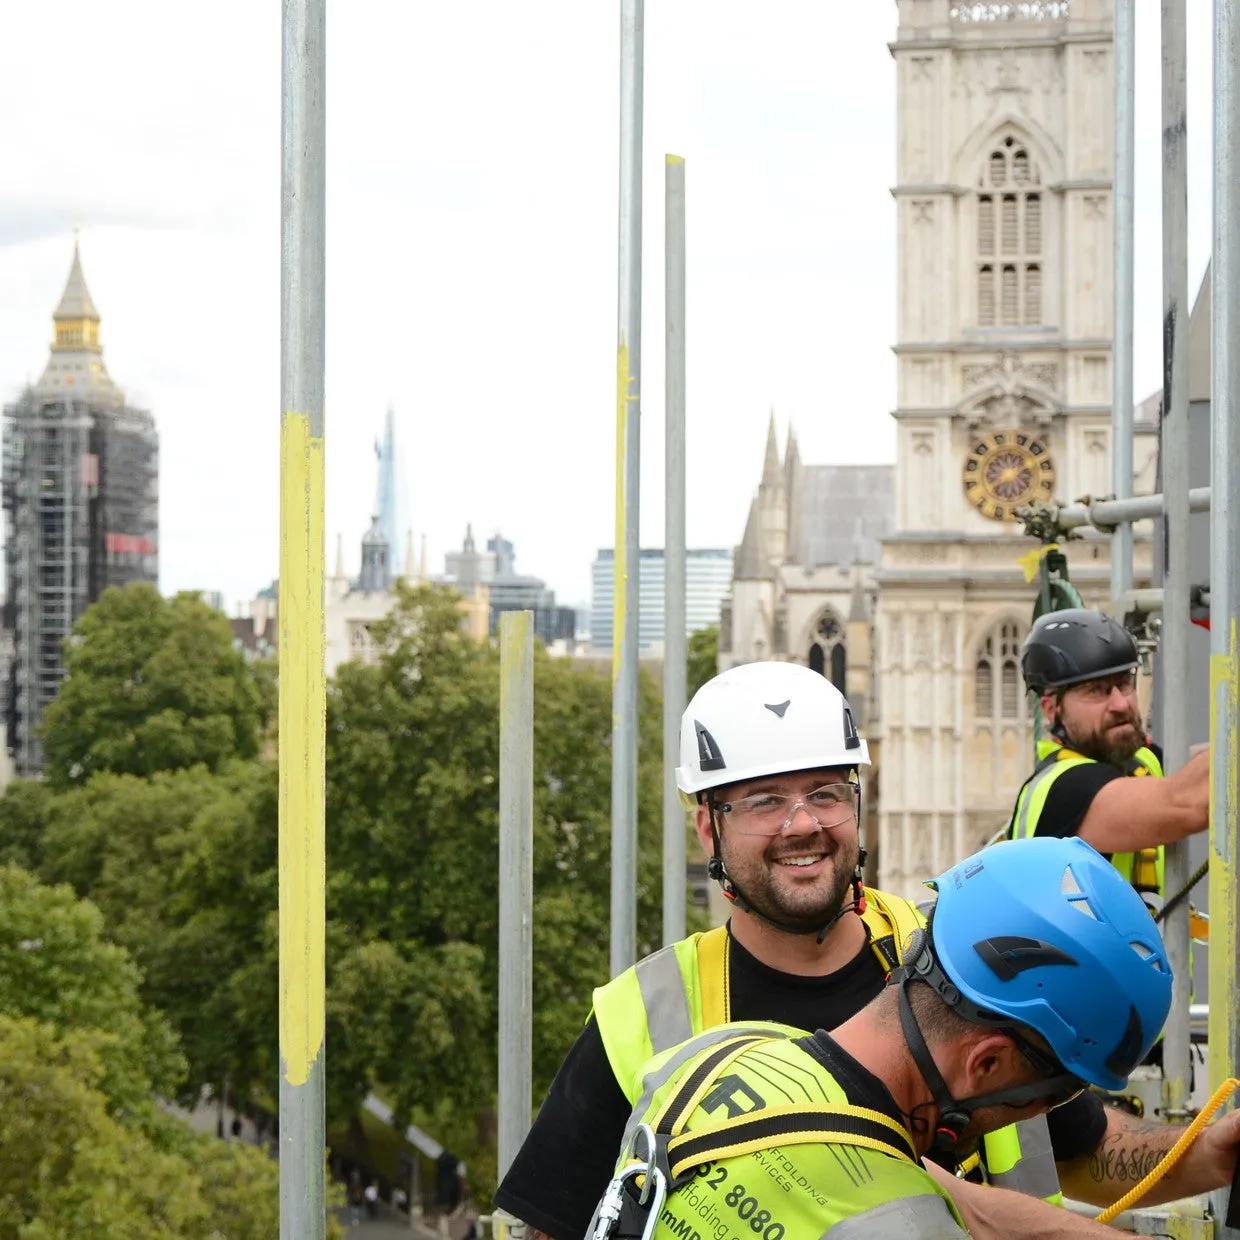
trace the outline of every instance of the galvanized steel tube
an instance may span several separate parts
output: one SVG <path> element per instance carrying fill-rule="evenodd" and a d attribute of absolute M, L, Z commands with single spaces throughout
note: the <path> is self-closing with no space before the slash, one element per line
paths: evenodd
<path fill-rule="evenodd" d="M 1211 837 L 1209 883 L 1210 915 L 1208 1054 L 1211 1090 L 1236 1073 L 1240 1060 L 1240 1014 L 1235 1003 L 1240 972 L 1238 960 L 1236 861 L 1240 830 L 1240 763 L 1236 757 L 1240 722 L 1240 653 L 1237 648 L 1237 623 L 1240 616 L 1240 549 L 1236 535 L 1240 504 L 1240 112 L 1240 24 L 1236 0 L 1214 0 L 1214 169 L 1212 291 L 1212 374 L 1211 437 L 1213 515 L 1211 525 Z M 1223 1218 L 1228 1191 L 1213 1194 L 1217 1219 Z M 1219 1224 L 1215 1235 L 1220 1237 L 1240 1234 Z"/>
<path fill-rule="evenodd" d="M 686 931 L 686 815 L 678 793 L 675 774 L 679 759 L 679 728 L 686 701 L 687 647 L 686 616 L 686 489 L 685 208 L 685 163 L 682 157 L 668 154 L 665 161 L 665 541 L 663 717 L 664 765 L 663 853 L 663 945 L 683 939 Z"/>
<path fill-rule="evenodd" d="M 506 612 L 500 616 L 499 929 L 498 1178 L 501 1182 L 527 1135 L 531 1121 L 532 1022 L 533 791 L 533 726 L 534 716 L 533 611 Z"/>
<path fill-rule="evenodd" d="M 1116 498 L 1131 496 L 1134 478 L 1133 457 L 1133 340 L 1135 129 L 1135 0 L 1115 0 L 1114 51 L 1114 310 L 1112 443 L 1113 489 Z M 1130 527 L 1118 526 L 1114 533 L 1111 548 L 1111 596 L 1116 599 L 1133 587 L 1133 535 Z"/>
<path fill-rule="evenodd" d="M 1182 688 L 1190 682 L 1189 478 L 1188 365 L 1186 0 L 1162 0 L 1162 183 L 1164 372 L 1161 441 L 1164 506 L 1164 591 L 1160 647 L 1158 654 L 1164 764 L 1168 775 L 1179 769 L 1188 759 L 1190 741 L 1189 700 Z M 1167 916 L 1163 933 L 1174 978 L 1172 1008 L 1164 1031 L 1163 1118 L 1185 1119 L 1191 1052 L 1190 1037 L 1189 908 L 1184 902 Z M 1180 841 L 1166 847 L 1164 885 L 1167 893 L 1179 892 L 1189 878 L 1188 842 Z"/>
<path fill-rule="evenodd" d="M 616 415 L 616 502 L 613 613 L 613 725 L 611 815 L 612 835 L 610 965 L 613 976 L 634 964 L 636 953 L 637 794 L 639 678 L 639 602 L 640 546 L 639 538 L 642 201 L 643 37 L 644 0 L 621 0 L 619 233 L 618 242 L 618 321 Z"/>
<path fill-rule="evenodd" d="M 280 1240 L 322 1240 L 326 1231 L 325 1176 L 325 985 L 324 962 L 325 904 L 324 802 L 325 792 L 324 459 L 325 258 L 325 0 L 284 0 L 282 25 L 280 566 L 279 571 L 279 1065 Z"/>

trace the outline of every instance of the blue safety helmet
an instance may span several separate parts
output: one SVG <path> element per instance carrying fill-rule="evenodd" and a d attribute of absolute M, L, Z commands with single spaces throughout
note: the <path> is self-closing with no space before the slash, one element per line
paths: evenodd
<path fill-rule="evenodd" d="M 1171 1003 L 1172 973 L 1158 928 L 1137 892 L 1103 856 L 1080 838 L 1033 838 L 997 843 L 961 862 L 930 883 L 940 893 L 932 916 L 929 947 L 941 973 L 940 993 L 964 1018 L 999 1027 L 1017 1023 L 1041 1034 L 1067 1072 L 1104 1089 L 1122 1089 L 1132 1069 L 1144 1060 L 1163 1027 Z"/>

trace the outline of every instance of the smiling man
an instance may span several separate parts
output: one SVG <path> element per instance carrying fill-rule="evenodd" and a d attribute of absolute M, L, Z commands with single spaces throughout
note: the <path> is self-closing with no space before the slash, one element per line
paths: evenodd
<path fill-rule="evenodd" d="M 1209 754 L 1197 754 L 1172 776 L 1163 778 L 1161 753 L 1146 737 L 1141 723 L 1136 688 L 1138 653 L 1134 639 L 1117 621 L 1094 610 L 1072 609 L 1048 613 L 1036 621 L 1022 651 L 1022 670 L 1027 688 L 1037 695 L 1051 737 L 1039 743 L 1038 764 L 1018 795 L 1009 830 L 1010 838 L 1077 835 L 1105 855 L 1151 904 L 1163 897 L 1163 847 L 1209 827 Z"/>
<path fill-rule="evenodd" d="M 771 662 L 736 666 L 703 685 L 683 714 L 677 782 L 709 861 L 709 871 L 733 904 L 730 923 L 657 951 L 594 992 L 594 1008 L 559 1071 L 527 1137 L 495 1196 L 498 1208 L 555 1240 L 580 1240 L 613 1170 L 616 1152 L 637 1098 L 631 1091 L 643 1062 L 697 1034 L 728 1022 L 771 1021 L 805 1030 L 841 1027 L 881 992 L 923 916 L 905 899 L 862 889 L 858 770 L 870 761 L 846 700 L 823 676 L 799 665 Z M 1152 1133 L 1087 1093 L 1053 1112 L 1049 1124 L 1045 1116 L 986 1135 L 981 1152 L 991 1184 L 1021 1190 L 1017 1194 L 953 1179 L 950 1186 L 976 1237 L 1086 1234 L 1084 1221 L 1037 1198 L 1059 1199 L 1056 1165 L 1075 1196 L 1106 1206 L 1131 1186 L 1111 1169 L 1162 1151 L 1183 1129 L 1164 1124 Z M 1197 1143 L 1150 1199 L 1162 1200 L 1230 1182 L 1236 1136 L 1228 1122 Z M 1108 1159 L 1094 1158 L 1104 1141 Z"/>

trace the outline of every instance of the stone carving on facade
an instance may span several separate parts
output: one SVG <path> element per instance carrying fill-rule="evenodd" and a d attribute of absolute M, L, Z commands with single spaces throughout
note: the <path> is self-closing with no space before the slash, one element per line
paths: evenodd
<path fill-rule="evenodd" d="M 980 364 L 966 365 L 962 368 L 962 385 L 966 395 L 980 387 L 997 384 L 1006 391 L 1013 391 L 1019 382 L 1031 382 L 1054 393 L 1058 383 L 1058 367 L 1053 363 L 1030 363 L 1022 361 L 1018 354 L 1007 350 L 999 360 Z"/>
<path fill-rule="evenodd" d="M 912 657 L 914 665 L 929 665 L 931 661 L 932 645 L 932 639 L 930 625 L 930 619 L 927 615 L 923 614 L 917 617 L 914 623 L 912 647 Z"/>
<path fill-rule="evenodd" d="M 996 362 L 963 366 L 962 375 L 965 398 L 960 407 L 970 433 L 991 426 L 1020 426 L 1046 428 L 1057 411 L 1054 399 L 1058 382 L 1058 367 L 1052 363 L 1025 363 L 1009 350 Z"/>
<path fill-rule="evenodd" d="M 1070 0 L 973 0 L 970 2 L 953 4 L 950 10 L 951 22 L 961 25 L 1014 21 L 1031 22 L 1064 20 L 1070 16 Z"/>

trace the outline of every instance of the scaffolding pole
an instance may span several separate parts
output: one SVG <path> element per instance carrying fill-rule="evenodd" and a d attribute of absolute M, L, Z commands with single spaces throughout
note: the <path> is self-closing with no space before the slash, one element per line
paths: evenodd
<path fill-rule="evenodd" d="M 1168 775 L 1188 761 L 1190 740 L 1189 699 L 1179 688 L 1189 683 L 1190 657 L 1189 502 L 1190 457 L 1187 382 L 1187 177 L 1186 0 L 1162 0 L 1162 192 L 1163 266 L 1163 410 L 1161 426 L 1162 471 L 1165 514 L 1163 523 L 1164 615 L 1159 651 L 1164 765 Z M 1174 980 L 1171 1009 L 1164 1034 L 1163 1119 L 1185 1119 L 1191 1054 L 1189 1010 L 1191 999 L 1189 913 L 1188 902 L 1181 902 L 1166 918 L 1164 937 Z M 1182 839 L 1165 848 L 1164 891 L 1177 892 L 1185 886 L 1189 875 L 1188 842 Z"/>
<path fill-rule="evenodd" d="M 532 1022 L 533 774 L 534 673 L 533 668 L 533 611 L 525 610 L 500 615 L 499 924 L 498 1180 L 502 1181 L 526 1136 L 531 1124 Z"/>
<path fill-rule="evenodd" d="M 325 0 L 284 0 L 282 21 L 281 366 L 279 637 L 279 1096 L 280 1240 L 323 1240 L 326 1233 L 325 1163 L 324 964 L 325 892 L 324 816 L 325 778 L 324 471 L 325 244 Z"/>
<path fill-rule="evenodd" d="M 1017 515 L 1026 525 L 1026 532 L 1031 536 L 1048 538 L 1051 542 L 1066 536 L 1076 528 L 1093 527 L 1101 531 L 1117 530 L 1127 523 L 1164 516 L 1166 509 L 1164 493 L 1155 493 L 1121 499 L 1108 499 L 1082 502 L 1070 505 L 1040 502 L 1016 509 Z M 1211 511 L 1211 487 L 1201 487 L 1188 490 L 1188 511 L 1192 513 Z M 1112 597 L 1120 598 L 1131 592 L 1131 588 Z"/>
<path fill-rule="evenodd" d="M 1236 1003 L 1240 973 L 1238 959 L 1236 864 L 1240 810 L 1238 731 L 1240 727 L 1240 653 L 1237 649 L 1237 624 L 1240 619 L 1240 565 L 1237 561 L 1236 513 L 1240 511 L 1240 114 L 1240 21 L 1236 0 L 1214 0 L 1214 195 L 1213 199 L 1211 456 L 1214 515 L 1211 524 L 1211 812 L 1209 881 L 1210 915 L 1208 1055 L 1210 1089 L 1217 1089 L 1240 1066 L 1240 1017 Z M 1225 1216 L 1228 1193 L 1224 1190 L 1212 1194 L 1217 1219 Z M 1236 1238 L 1240 1232 L 1220 1225 L 1217 1236 Z"/>
<path fill-rule="evenodd" d="M 687 643 L 686 608 L 686 490 L 685 205 L 685 160 L 669 153 L 665 158 L 665 583 L 663 699 L 664 779 L 663 824 L 663 945 L 681 940 L 686 934 L 686 817 L 676 784 L 681 716 L 686 705 Z"/>
<path fill-rule="evenodd" d="M 643 45 L 644 0 L 621 0 L 617 379 L 616 436 L 616 510 L 613 573 L 613 721 L 611 813 L 612 842 L 610 944 L 610 966 L 613 977 L 628 968 L 636 960 L 636 886 L 639 669 L 638 665 L 640 548 L 639 538 L 642 201 Z"/>
<path fill-rule="evenodd" d="M 1114 27 L 1114 304 L 1112 454 L 1114 495 L 1121 500 L 1131 495 L 1134 481 L 1133 455 L 1134 223 L 1135 147 L 1135 0 L 1116 0 Z M 1133 587 L 1133 533 L 1131 527 L 1122 525 L 1116 527 L 1111 548 L 1112 597 L 1117 599 Z"/>

